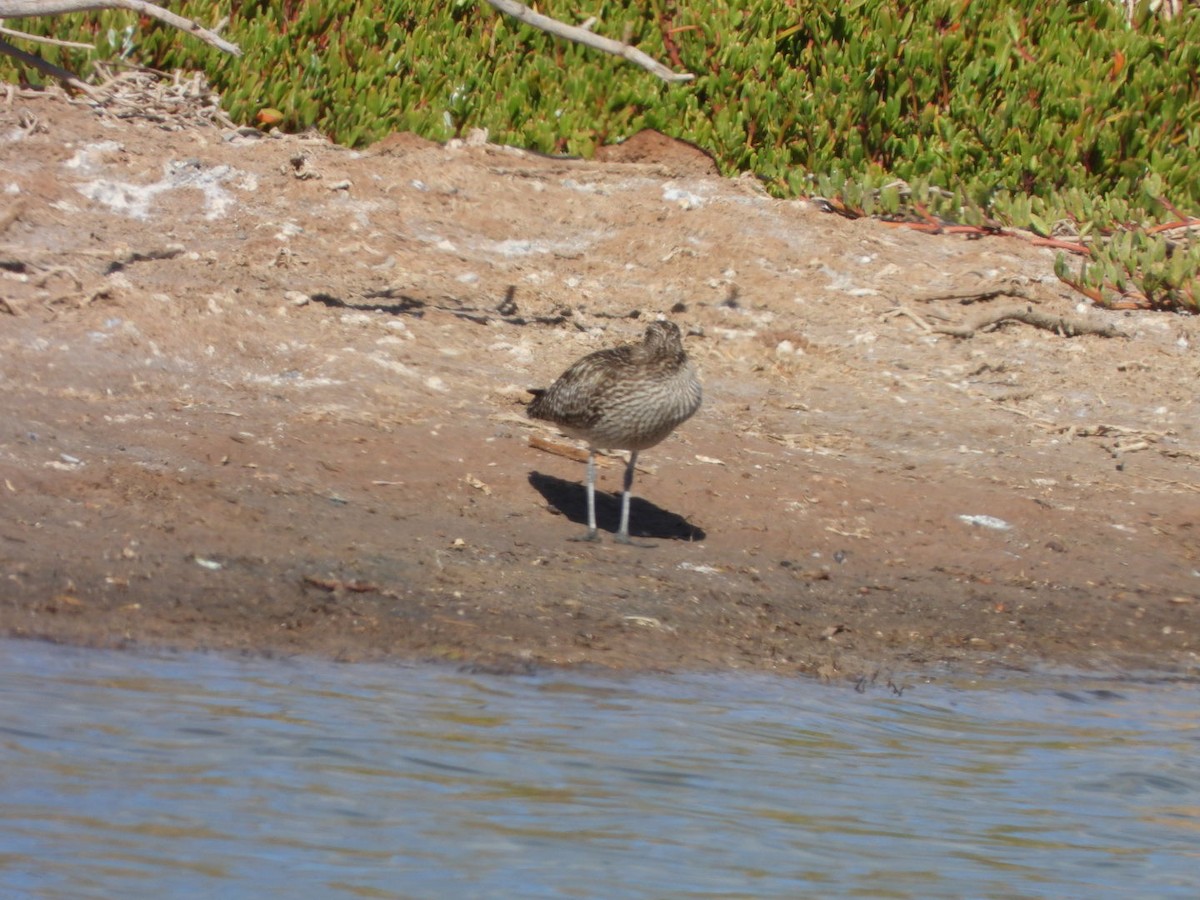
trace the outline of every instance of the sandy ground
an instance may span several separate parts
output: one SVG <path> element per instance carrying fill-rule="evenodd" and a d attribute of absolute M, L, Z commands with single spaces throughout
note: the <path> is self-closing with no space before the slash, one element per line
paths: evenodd
<path fill-rule="evenodd" d="M 0 633 L 91 645 L 200 648 L 355 659 L 437 659 L 507 670 L 553 664 L 652 670 L 752 668 L 852 679 L 950 666 L 1073 665 L 1195 673 L 1200 642 L 1200 320 L 1167 314 L 1092 310 L 1053 277 L 1053 254 L 1021 236 L 934 236 L 767 198 L 751 179 L 723 180 L 695 149 L 650 134 L 608 151 L 603 161 L 557 160 L 474 141 L 441 146 L 401 134 L 359 153 L 311 137 L 258 136 L 167 114 L 118 118 L 50 94 L 14 91 L 0 114 Z M 523 416 L 524 387 L 545 385 L 581 354 L 633 339 L 659 314 L 677 321 L 706 384 L 702 411 L 641 461 L 632 518 L 643 547 L 615 545 L 616 497 L 601 495 L 601 544 L 581 544 L 584 467 L 575 444 Z M 961 339 L 933 331 L 1014 305 L 1120 332 L 1072 337 L 1012 320 Z M 601 467 L 601 488 L 619 490 L 622 462 Z"/>

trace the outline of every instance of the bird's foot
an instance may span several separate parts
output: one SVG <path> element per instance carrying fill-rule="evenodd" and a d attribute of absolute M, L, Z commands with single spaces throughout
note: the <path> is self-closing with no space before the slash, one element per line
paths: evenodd
<path fill-rule="evenodd" d="M 567 538 L 573 542 L 590 542 L 597 543 L 601 541 L 601 538 L 596 530 L 589 530 L 584 536 Z"/>
<path fill-rule="evenodd" d="M 637 541 L 633 540 L 628 534 L 617 533 L 614 538 L 615 543 L 642 548 L 653 548 L 657 546 L 656 544 Z"/>

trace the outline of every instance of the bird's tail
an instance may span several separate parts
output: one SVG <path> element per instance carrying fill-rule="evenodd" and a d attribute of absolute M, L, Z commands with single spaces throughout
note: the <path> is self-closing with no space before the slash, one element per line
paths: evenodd
<path fill-rule="evenodd" d="M 542 399 L 546 392 L 546 389 L 538 388 L 527 388 L 528 393 L 533 394 L 533 399 L 526 404 L 527 413 L 533 418 L 541 418 L 540 409 Z"/>

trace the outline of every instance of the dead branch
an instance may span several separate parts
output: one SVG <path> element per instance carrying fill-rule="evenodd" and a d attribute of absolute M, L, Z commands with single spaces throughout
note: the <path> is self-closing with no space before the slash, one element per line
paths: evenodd
<path fill-rule="evenodd" d="M 104 268 L 103 273 L 106 276 L 122 271 L 132 263 L 174 259 L 185 252 L 185 247 L 181 244 L 171 244 L 164 247 L 148 249 L 144 251 L 130 250 L 122 253 Z"/>
<path fill-rule="evenodd" d="M 983 314 L 967 325 L 932 327 L 933 332 L 966 339 L 972 337 L 977 333 L 1006 321 L 1017 321 L 1067 337 L 1073 337 L 1088 334 L 1106 337 L 1127 337 L 1124 333 L 1110 324 L 1097 324 L 1076 317 L 1051 315 L 1027 306 L 1014 305 Z"/>
<path fill-rule="evenodd" d="M 633 46 L 594 34 L 586 28 L 572 26 L 533 11 L 517 0 L 486 0 L 496 9 L 542 31 L 618 56 L 636 64 L 669 83 L 688 81 L 696 77 L 690 73 L 676 73 Z M 0 0 L 0 9 L 4 1 Z"/>
<path fill-rule="evenodd" d="M 918 314 L 910 308 L 905 306 L 900 306 L 889 309 L 880 315 L 880 321 L 884 321 L 901 316 L 906 317 L 925 333 L 929 334 L 935 331 L 934 327 L 923 317 Z"/>
<path fill-rule="evenodd" d="M 95 50 L 94 44 L 81 42 L 57 39 L 45 36 L 28 33 L 0 26 L 0 35 L 52 46 L 56 46 L 74 49 Z"/>
<path fill-rule="evenodd" d="M 913 299 L 919 302 L 953 301 L 966 305 L 977 302 L 991 300 L 1001 297 L 1013 297 L 1026 300 L 1031 299 L 1026 289 L 1018 285 L 1007 284 L 985 289 L 967 292 L 917 297 Z"/>
<path fill-rule="evenodd" d="M 237 127 L 220 106 L 220 98 L 209 86 L 203 73 L 195 72 L 185 74 L 178 71 L 172 72 L 169 79 L 154 70 L 117 61 L 107 63 L 96 61 L 94 65 L 94 103 L 97 108 L 119 119 L 139 118 L 156 123 L 169 131 L 194 125 L 214 126 L 231 129 Z"/>
<path fill-rule="evenodd" d="M 26 65 L 61 81 L 71 87 L 95 99 L 95 95 L 91 88 L 70 72 L 43 59 L 39 56 L 22 50 L 0 38 L 0 53 L 9 56 Z"/>
<path fill-rule="evenodd" d="M 0 20 L 9 18 L 47 16 L 103 9 L 124 9 L 159 20 L 234 56 L 242 55 L 239 47 L 193 21 L 145 0 L 0 0 Z M 0 52 L 86 93 L 91 93 L 85 84 L 69 72 L 44 60 L 39 56 L 21 50 L 6 41 L 0 40 Z"/>
<path fill-rule="evenodd" d="M 539 435 L 529 435 L 529 445 L 540 450 L 580 462 L 585 462 L 588 456 L 587 451 L 575 446 L 549 440 Z M 603 456 L 597 458 L 603 461 Z"/>
<path fill-rule="evenodd" d="M 0 19 L 7 18 L 54 15 L 100 9 L 124 9 L 159 20 L 234 56 L 241 56 L 241 51 L 239 47 L 193 21 L 145 0 L 0 0 Z"/>

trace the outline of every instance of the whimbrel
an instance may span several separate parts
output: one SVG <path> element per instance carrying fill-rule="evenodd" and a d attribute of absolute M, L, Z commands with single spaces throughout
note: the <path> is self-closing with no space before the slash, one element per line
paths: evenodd
<path fill-rule="evenodd" d="M 616 542 L 630 543 L 628 526 L 631 490 L 638 453 L 659 443 L 700 408 L 702 394 L 697 375 L 684 350 L 679 328 L 669 320 L 650 323 L 641 344 L 627 344 L 594 352 L 576 361 L 549 388 L 530 390 L 535 396 L 528 406 L 529 416 L 553 423 L 566 434 L 587 442 L 589 451 L 587 467 L 587 532 L 584 540 L 598 541 L 595 511 L 596 450 L 629 450 L 629 458 L 625 472 L 620 522 Z"/>

